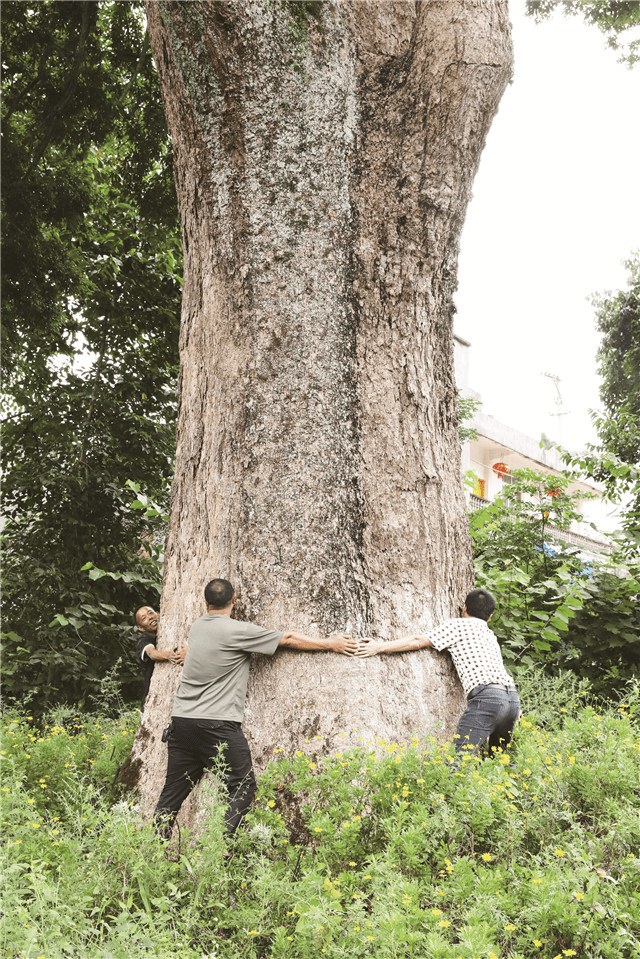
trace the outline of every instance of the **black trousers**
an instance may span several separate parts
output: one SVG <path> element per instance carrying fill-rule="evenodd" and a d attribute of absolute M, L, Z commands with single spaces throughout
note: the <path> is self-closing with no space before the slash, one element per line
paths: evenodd
<path fill-rule="evenodd" d="M 177 717 L 172 720 L 173 727 L 168 743 L 168 763 L 165 783 L 154 813 L 154 819 L 158 829 L 164 838 L 170 838 L 175 820 L 183 802 L 208 769 L 218 761 L 222 764 L 220 777 L 228 792 L 229 802 L 225 815 L 225 832 L 232 836 L 252 802 L 256 791 L 256 783 L 250 751 L 240 723 L 220 720 L 193 719 Z"/>

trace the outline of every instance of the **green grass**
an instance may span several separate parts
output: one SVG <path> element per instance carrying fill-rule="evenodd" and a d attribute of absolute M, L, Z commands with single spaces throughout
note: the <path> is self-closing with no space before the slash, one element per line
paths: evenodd
<path fill-rule="evenodd" d="M 570 684 L 559 682 L 538 699 L 530 692 L 512 751 L 481 762 L 470 758 L 457 774 L 450 771 L 451 748 L 432 739 L 405 744 L 379 743 L 377 752 L 355 751 L 336 756 L 281 755 L 262 778 L 255 806 L 244 822 L 227 859 L 221 834 L 222 808 L 211 788 L 212 814 L 203 832 L 165 847 L 139 816 L 133 797 L 119 795 L 113 778 L 133 739 L 136 713 L 116 722 L 65 715 L 39 730 L 27 717 L 4 716 L 2 741 L 4 866 L 4 916 L 0 946 L 4 959 L 83 957 L 90 959 L 208 959 L 214 957 L 253 959 L 379 957 L 383 959 L 549 959 L 575 956 L 626 959 L 640 956 L 640 748 L 637 695 L 618 705 L 595 709 L 577 698 Z"/>

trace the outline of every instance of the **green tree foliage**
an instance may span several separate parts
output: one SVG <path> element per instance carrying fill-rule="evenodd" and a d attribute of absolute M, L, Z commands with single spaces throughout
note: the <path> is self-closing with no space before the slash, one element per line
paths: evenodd
<path fill-rule="evenodd" d="M 640 559 L 613 542 L 612 552 L 589 560 L 557 536 L 576 517 L 574 496 L 568 494 L 569 476 L 553 477 L 553 486 L 549 486 L 549 475 L 528 470 L 514 471 L 514 483 L 506 487 L 503 496 L 470 516 L 477 584 L 494 592 L 499 604 L 490 624 L 500 640 L 507 667 L 539 663 L 549 674 L 568 669 L 589 680 L 595 693 L 609 697 L 637 675 L 640 662 Z"/>
<path fill-rule="evenodd" d="M 118 250 L 115 242 L 98 249 L 112 231 L 106 228 L 116 209 L 112 202 L 106 215 L 103 200 L 110 187 L 149 220 L 164 227 L 165 235 L 175 235 L 176 207 L 170 176 L 171 156 L 155 72 L 144 38 L 141 3 L 47 2 L 31 5 L 11 0 L 3 5 L 3 304 L 4 322 L 3 363 L 7 372 L 33 370 L 35 359 L 40 367 L 52 354 L 73 351 L 73 335 L 81 328 L 91 349 L 98 347 L 101 337 L 78 317 L 78 309 L 101 278 L 94 270 L 104 257 L 135 253 L 135 232 L 128 240 L 134 249 Z M 96 181 L 96 151 L 102 151 L 101 186 Z M 103 291 L 103 307 L 113 299 L 113 289 Z"/>
<path fill-rule="evenodd" d="M 560 644 L 558 659 L 554 669 L 570 669 L 590 682 L 592 689 L 605 698 L 624 688 L 627 683 L 637 678 L 640 673 L 640 559 L 614 549 L 607 562 L 595 564 L 591 577 L 581 584 L 585 603 L 577 612 Z"/>
<path fill-rule="evenodd" d="M 607 413 L 612 416 L 622 411 L 640 420 L 640 252 L 636 251 L 624 264 L 629 272 L 627 289 L 613 293 L 597 294 L 591 299 L 596 308 L 597 328 L 604 335 L 597 355 L 600 362 L 598 371 L 604 380 L 599 392 Z M 623 437 L 616 437 L 616 441 L 620 446 L 619 458 L 629 463 L 637 461 L 640 453 L 640 437 L 636 428 L 632 447 L 627 447 L 622 444 Z"/>
<path fill-rule="evenodd" d="M 600 394 L 604 407 L 604 416 L 596 416 L 595 421 L 602 450 L 635 469 L 635 475 L 627 473 L 626 486 L 634 497 L 633 508 L 637 515 L 636 520 L 640 523 L 640 482 L 637 472 L 640 461 L 640 253 L 636 252 L 625 264 L 629 272 L 627 289 L 612 293 L 594 296 L 592 300 L 596 308 L 597 326 L 603 337 L 598 354 L 599 364 L 598 371 L 602 378 Z M 623 476 L 612 476 L 610 469 L 601 478 L 617 490 Z"/>
<path fill-rule="evenodd" d="M 476 413 L 482 405 L 481 400 L 470 397 L 464 397 L 458 390 L 457 397 L 457 407 L 459 423 L 458 431 L 461 444 L 477 438 L 477 429 L 473 426 L 472 421 Z"/>
<path fill-rule="evenodd" d="M 622 524 L 627 542 L 620 545 L 635 554 L 640 548 L 640 254 L 636 252 L 625 264 L 629 272 L 627 288 L 619 291 L 593 295 L 592 301 L 596 309 L 597 328 L 603 334 L 598 356 L 602 383 L 600 391 L 604 411 L 592 413 L 598 436 L 598 442 L 590 445 L 579 455 L 560 449 L 567 470 L 573 475 L 589 475 L 602 485 L 606 499 L 613 503 L 623 503 Z"/>
<path fill-rule="evenodd" d="M 158 565 L 143 554 L 153 523 L 143 510 L 132 510 L 128 479 L 145 488 L 153 499 L 163 500 L 173 470 L 181 259 L 170 150 L 156 76 L 144 30 L 143 7 L 138 3 L 51 2 L 3 4 L 3 219 L 3 291 L 5 406 L 3 454 L 5 696 L 81 701 L 120 656 L 123 680 L 132 679 L 130 614 L 133 606 L 158 600 Z M 112 574 L 95 578 L 95 570 L 108 570 Z M 95 579 L 81 569 L 91 563 Z"/>
<path fill-rule="evenodd" d="M 557 8 L 567 15 L 581 16 L 585 22 L 595 25 L 606 37 L 608 46 L 620 52 L 619 60 L 631 67 L 640 59 L 640 40 L 633 36 L 630 40 L 628 34 L 640 25 L 640 3 L 635 0 L 527 0 L 527 12 L 538 21 L 546 20 Z"/>

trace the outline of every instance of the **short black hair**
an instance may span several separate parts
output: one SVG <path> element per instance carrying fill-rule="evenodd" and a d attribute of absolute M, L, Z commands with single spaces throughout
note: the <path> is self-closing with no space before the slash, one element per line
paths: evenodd
<path fill-rule="evenodd" d="M 133 614 L 133 621 L 135 626 L 139 626 L 138 618 L 138 614 L 141 609 L 146 608 L 147 608 L 147 604 L 143 604 L 139 606 L 138 606 Z"/>
<path fill-rule="evenodd" d="M 231 583 L 224 579 L 216 578 L 207 583 L 204 592 L 205 600 L 208 608 L 217 609 L 223 609 L 229 606 L 233 599 L 235 591 Z"/>
<path fill-rule="evenodd" d="M 475 589 L 468 594 L 465 600 L 465 604 L 466 610 L 469 616 L 483 620 L 488 621 L 496 607 L 496 601 L 492 594 L 486 590 L 482 589 Z"/>

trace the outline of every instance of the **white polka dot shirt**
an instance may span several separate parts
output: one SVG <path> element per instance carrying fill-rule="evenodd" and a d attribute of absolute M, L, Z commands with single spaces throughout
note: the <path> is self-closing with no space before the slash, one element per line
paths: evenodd
<path fill-rule="evenodd" d="M 496 637 L 485 621 L 474 617 L 463 617 L 448 620 L 425 634 L 435 648 L 440 651 L 448 649 L 466 695 L 477 685 L 494 683 L 514 687 L 514 681 L 505 669 L 500 648 Z"/>

